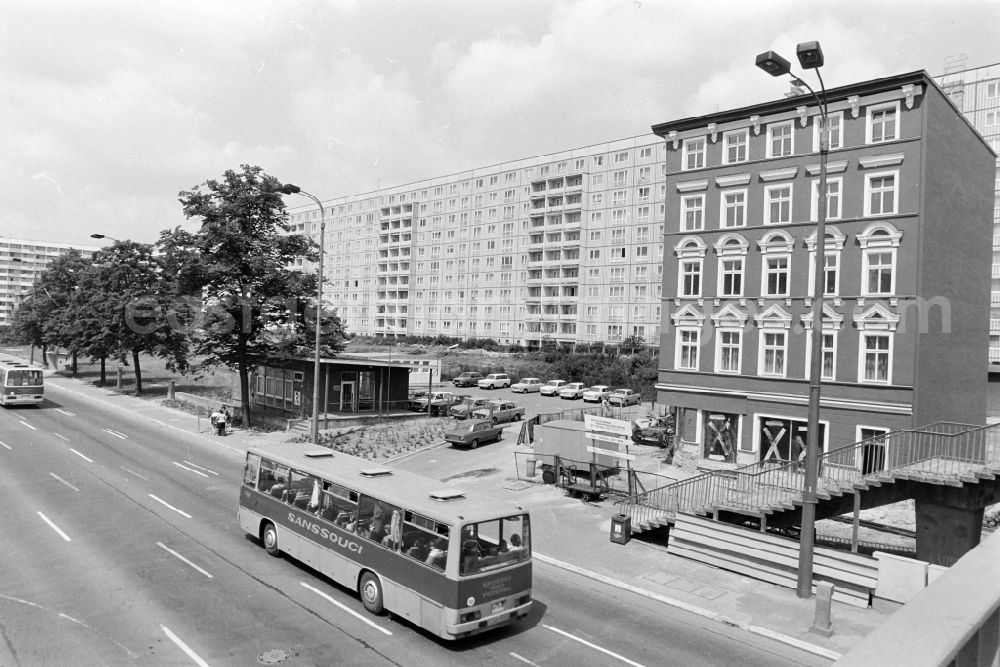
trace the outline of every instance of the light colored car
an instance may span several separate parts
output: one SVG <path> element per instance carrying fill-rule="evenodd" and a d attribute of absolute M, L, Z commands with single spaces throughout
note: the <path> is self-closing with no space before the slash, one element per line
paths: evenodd
<path fill-rule="evenodd" d="M 551 380 L 545 383 L 539 390 L 541 396 L 558 396 L 561 389 L 567 384 L 565 380 L 555 379 L 557 380 Z"/>
<path fill-rule="evenodd" d="M 517 393 L 539 392 L 543 384 L 540 378 L 529 377 L 527 378 L 522 378 L 510 387 L 511 391 Z"/>
<path fill-rule="evenodd" d="M 525 408 L 511 401 L 493 400 L 488 405 L 475 409 L 471 414 L 471 418 L 483 421 L 487 421 L 494 425 L 504 423 L 518 421 L 522 418 L 525 413 Z"/>
<path fill-rule="evenodd" d="M 593 385 L 583 393 L 582 398 L 584 402 L 599 402 L 603 399 L 609 397 L 611 393 L 611 388 L 607 385 Z"/>
<path fill-rule="evenodd" d="M 489 403 L 491 399 L 484 397 L 466 397 L 461 403 L 451 406 L 448 414 L 451 417 L 462 420 L 466 419 L 471 415 L 472 411 Z"/>
<path fill-rule="evenodd" d="M 627 388 L 620 388 L 613 391 L 608 398 L 609 403 L 612 405 L 619 405 L 623 406 L 634 405 L 638 405 L 641 400 L 640 394 L 634 390 Z"/>
<path fill-rule="evenodd" d="M 511 378 L 506 374 L 496 373 L 487 375 L 486 377 L 478 381 L 478 387 L 482 389 L 494 389 L 506 387 L 510 387 L 511 383 Z"/>
<path fill-rule="evenodd" d="M 582 398 L 584 393 L 588 388 L 586 385 L 580 382 L 573 382 L 566 385 L 560 389 L 559 394 L 560 398 L 570 400 Z"/>

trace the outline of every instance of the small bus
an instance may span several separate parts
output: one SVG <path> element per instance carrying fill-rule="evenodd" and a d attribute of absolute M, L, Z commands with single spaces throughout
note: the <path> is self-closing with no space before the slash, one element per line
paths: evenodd
<path fill-rule="evenodd" d="M 413 473 L 393 469 L 309 443 L 283 443 L 248 448 L 237 516 L 242 529 L 259 540 L 272 557 L 285 553 L 357 593 L 366 609 L 375 615 L 387 610 L 444 639 L 459 639 L 508 624 L 527 615 L 531 606 L 532 563 L 529 513 L 516 505 L 446 485 Z"/>
<path fill-rule="evenodd" d="M 6 355 L 0 358 L 0 405 L 6 406 L 13 405 L 38 405 L 42 403 L 44 392 L 43 371 Z"/>

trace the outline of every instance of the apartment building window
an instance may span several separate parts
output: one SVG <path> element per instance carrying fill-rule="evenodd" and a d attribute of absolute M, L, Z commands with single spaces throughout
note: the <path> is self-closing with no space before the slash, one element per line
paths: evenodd
<path fill-rule="evenodd" d="M 767 157 L 772 158 L 792 156 L 793 152 L 793 125 L 792 121 L 770 124 L 767 131 Z"/>
<path fill-rule="evenodd" d="M 623 338 L 623 325 L 619 324 L 612 324 L 607 327 L 608 336 L 608 340 L 619 340 Z"/>
<path fill-rule="evenodd" d="M 870 174 L 866 175 L 865 184 L 865 216 L 888 215 L 897 213 L 897 189 L 898 171 L 893 171 Z"/>
<path fill-rule="evenodd" d="M 827 203 L 826 220 L 836 220 L 842 217 L 841 203 L 842 197 L 843 179 L 839 177 L 827 179 Z M 810 210 L 810 221 L 818 221 L 819 203 L 819 179 L 813 179 L 811 193 L 812 191 Z"/>
<path fill-rule="evenodd" d="M 691 328 L 677 329 L 677 346 L 675 364 L 675 368 L 682 370 L 698 370 L 698 357 L 700 330 Z"/>
<path fill-rule="evenodd" d="M 720 227 L 725 228 L 744 227 L 746 224 L 746 205 L 747 191 L 743 189 L 724 191 L 721 194 L 721 214 Z"/>
<path fill-rule="evenodd" d="M 680 296 L 685 297 L 701 297 L 701 283 L 702 259 L 690 259 L 679 262 L 679 274 L 678 281 L 680 288 Z"/>
<path fill-rule="evenodd" d="M 626 259 L 626 247 L 616 247 L 610 249 L 610 258 L 613 260 Z"/>
<path fill-rule="evenodd" d="M 842 145 L 843 111 L 833 112 L 828 114 L 828 127 L 829 149 L 840 149 Z M 813 151 L 818 152 L 820 148 L 820 134 L 821 116 L 815 116 L 813 120 Z"/>
<path fill-rule="evenodd" d="M 898 130 L 899 102 L 893 102 L 885 104 L 872 106 L 867 109 L 866 120 L 866 143 L 870 144 L 887 142 L 898 139 Z"/>
<path fill-rule="evenodd" d="M 633 300 L 642 301 L 646 299 L 648 295 L 648 287 L 645 285 L 634 285 L 633 288 Z"/>
<path fill-rule="evenodd" d="M 611 220 L 612 224 L 622 225 L 626 223 L 627 219 L 627 209 L 614 209 L 611 213 Z"/>
<path fill-rule="evenodd" d="M 636 212 L 636 222 L 641 223 L 648 222 L 650 218 L 650 206 L 638 206 Z"/>
<path fill-rule="evenodd" d="M 634 275 L 636 280 L 640 281 L 644 281 L 648 280 L 649 273 L 647 266 L 635 266 L 634 269 Z"/>
<path fill-rule="evenodd" d="M 604 185 L 604 174 L 593 174 L 591 177 L 591 185 L 596 187 Z"/>
<path fill-rule="evenodd" d="M 639 260 L 647 259 L 649 254 L 648 251 L 648 246 L 643 245 L 635 247 L 635 258 Z"/>
<path fill-rule="evenodd" d="M 785 373 L 786 344 L 787 338 L 786 332 L 768 331 L 761 331 L 761 342 L 760 363 L 758 371 L 760 375 L 784 377 Z"/>
<path fill-rule="evenodd" d="M 638 179 L 639 183 L 651 182 L 652 178 L 652 167 L 646 166 L 648 167 L 641 167 L 638 171 Z"/>
<path fill-rule="evenodd" d="M 824 257 L 824 271 L 823 275 L 824 287 L 824 296 L 836 296 L 839 292 L 839 270 L 840 258 L 846 239 L 843 233 L 835 228 L 827 228 Z M 816 236 L 815 232 L 805 240 L 809 255 L 808 293 L 813 294 L 814 290 L 816 251 Z"/>
<path fill-rule="evenodd" d="M 705 139 L 702 138 L 684 140 L 682 152 L 682 170 L 690 170 L 705 168 Z"/>
<path fill-rule="evenodd" d="M 622 206 L 627 204 L 628 199 L 627 194 L 628 190 L 614 190 L 612 197 L 612 206 Z"/>
<path fill-rule="evenodd" d="M 876 296 L 894 294 L 894 271 L 895 259 L 893 250 L 869 250 L 864 252 L 863 259 L 865 282 L 863 294 L 867 296 Z"/>
<path fill-rule="evenodd" d="M 821 371 L 821 379 L 832 381 L 836 380 L 836 348 L 837 332 L 824 332 L 822 335 L 821 352 L 822 356 Z M 806 355 L 805 376 L 808 380 L 811 374 L 812 337 L 813 333 L 811 329 L 807 330 L 806 345 Z"/>
<path fill-rule="evenodd" d="M 681 197 L 681 209 L 682 231 L 701 231 L 704 227 L 704 213 L 705 195 L 699 194 L 697 195 L 689 195 Z"/>
<path fill-rule="evenodd" d="M 639 159 L 647 159 L 652 157 L 652 147 L 642 147 L 639 152 Z"/>
<path fill-rule="evenodd" d="M 737 374 L 741 372 L 741 358 L 742 330 L 717 329 L 716 372 L 722 373 Z"/>
<path fill-rule="evenodd" d="M 614 172 L 613 171 L 612 182 L 612 187 L 622 187 L 627 185 L 628 179 L 628 174 L 627 170 L 619 170 Z"/>
<path fill-rule="evenodd" d="M 614 155 L 614 160 L 615 164 L 622 164 L 627 162 L 629 158 L 629 152 L 619 152 Z"/>
<path fill-rule="evenodd" d="M 864 333 L 861 337 L 861 365 L 859 382 L 883 384 L 889 384 L 891 375 L 892 333 Z"/>
<path fill-rule="evenodd" d="M 649 202 L 651 199 L 650 191 L 650 187 L 646 186 L 637 188 L 637 201 L 641 203 L 642 202 Z"/>
<path fill-rule="evenodd" d="M 746 162 L 748 158 L 747 150 L 748 140 L 748 129 L 743 129 L 724 133 L 724 147 L 723 151 L 724 159 L 724 164 L 733 164 Z"/>
<path fill-rule="evenodd" d="M 791 223 L 792 184 L 784 184 L 765 187 L 765 201 L 764 224 L 776 224 Z"/>
<path fill-rule="evenodd" d="M 743 287 L 744 257 L 727 257 L 720 260 L 719 265 L 720 279 L 719 277 L 720 292 L 721 296 L 732 297 L 739 297 L 743 295 Z"/>
<path fill-rule="evenodd" d="M 588 256 L 590 260 L 600 260 L 600 249 L 590 249 Z"/>
<path fill-rule="evenodd" d="M 591 193 L 591 205 L 603 205 L 603 193 L 597 192 L 599 193 Z"/>
<path fill-rule="evenodd" d="M 789 259 L 789 255 L 781 255 L 779 256 L 770 256 L 765 258 L 763 267 L 764 273 L 763 280 L 764 292 L 764 296 L 775 297 L 788 297 Z"/>

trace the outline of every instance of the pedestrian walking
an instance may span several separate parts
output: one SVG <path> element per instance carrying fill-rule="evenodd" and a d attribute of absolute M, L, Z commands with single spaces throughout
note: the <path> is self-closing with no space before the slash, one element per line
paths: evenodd
<path fill-rule="evenodd" d="M 210 419 L 211 428 L 214 435 L 219 435 L 219 421 L 221 417 L 221 413 L 218 409 L 214 409 L 211 414 Z"/>
<path fill-rule="evenodd" d="M 218 427 L 219 435 L 223 436 L 227 435 L 227 425 L 229 417 L 228 408 L 224 405 L 220 411 L 220 415 L 218 421 Z"/>

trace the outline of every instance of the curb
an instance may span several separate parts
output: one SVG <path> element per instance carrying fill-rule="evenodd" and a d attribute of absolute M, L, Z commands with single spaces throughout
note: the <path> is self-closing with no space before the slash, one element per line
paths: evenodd
<path fill-rule="evenodd" d="M 744 630 L 831 660 L 836 660 L 842 657 L 840 653 L 803 641 L 791 636 L 748 623 L 734 620 L 721 614 L 662 595 L 578 566 L 538 553 L 532 553 L 534 559 L 552 566 L 590 578 L 620 589 L 628 591 L 711 620 Z"/>

